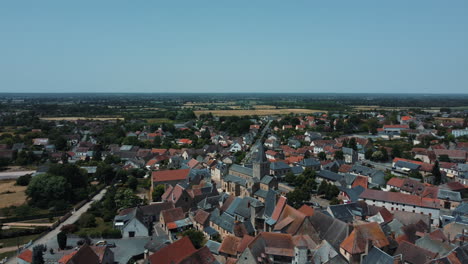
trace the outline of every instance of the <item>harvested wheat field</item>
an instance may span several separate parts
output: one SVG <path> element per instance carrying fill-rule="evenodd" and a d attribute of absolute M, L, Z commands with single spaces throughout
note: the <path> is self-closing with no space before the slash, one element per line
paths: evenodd
<path fill-rule="evenodd" d="M 26 196 L 25 191 L 27 187 L 25 186 L 17 186 L 15 185 L 16 181 L 14 180 L 6 180 L 4 181 L 0 181 L 0 208 L 2 208 L 14 205 L 14 206 L 18 206 L 24 204 L 26 200 Z"/>
<path fill-rule="evenodd" d="M 297 114 L 309 114 L 319 112 L 328 112 L 324 110 L 301 109 L 256 109 L 254 110 L 202 110 L 194 111 L 195 115 L 200 116 L 198 115 L 211 113 L 215 116 L 235 116 L 256 115 L 260 116 L 273 115 L 284 115 L 292 113 Z"/>
<path fill-rule="evenodd" d="M 123 118 L 121 117 L 44 117 L 39 119 L 42 119 L 40 120 L 53 121 L 68 121 L 87 120 L 106 121 L 112 121 L 119 120 L 123 120 Z"/>

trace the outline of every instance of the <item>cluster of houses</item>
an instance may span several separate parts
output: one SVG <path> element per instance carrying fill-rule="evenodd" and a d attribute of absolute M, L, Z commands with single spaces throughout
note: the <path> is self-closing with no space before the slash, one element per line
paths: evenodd
<path fill-rule="evenodd" d="M 374 136 L 352 135 L 331 139 L 311 130 L 320 123 L 332 127 L 337 124 L 325 114 L 298 118 L 300 124 L 269 128 L 264 141 L 256 145 L 254 140 L 265 123 L 261 122 L 251 126 L 247 135 L 235 138 L 209 127 L 201 127 L 195 134 L 200 137 L 205 130 L 209 130 L 212 144 L 196 149 L 191 147 L 191 139 L 177 139 L 177 144 L 184 147 L 175 149 L 145 148 L 129 145 L 111 145 L 100 155 L 116 155 L 124 161 L 124 168 L 142 168 L 151 171 L 151 192 L 157 185 L 163 185 L 165 191 L 159 200 L 149 204 L 120 210 L 113 220 L 113 227 L 121 231 L 123 239 L 150 238 L 135 256 L 142 263 L 158 264 L 197 263 L 292 263 L 296 264 L 317 263 L 410 263 L 415 264 L 438 263 L 468 263 L 468 205 L 467 201 L 468 169 L 467 158 L 468 144 L 463 142 L 444 144 L 434 130 L 421 121 L 424 116 L 406 115 L 398 117 L 400 125 L 382 125 Z M 285 196 L 295 188 L 284 181 L 287 174 L 300 175 L 307 169 L 315 170 L 317 183 L 326 182 L 338 187 L 340 204 L 325 206 L 311 206 L 307 201 L 299 208 L 292 207 Z M 365 151 L 376 149 L 371 138 L 395 139 L 414 135 L 413 144 L 418 145 L 427 135 L 435 139 L 428 148 L 415 147 L 411 151 L 411 159 L 396 157 L 388 159 L 386 170 L 369 165 Z M 105 258 L 108 246 L 101 252 L 96 252 L 96 246 L 81 246 L 66 256 L 58 263 L 113 263 Z M 93 157 L 95 143 L 91 134 L 86 141 L 76 140 L 70 143 L 74 148 L 66 155 L 70 161 Z M 160 129 L 156 132 L 138 131 L 126 134 L 141 140 L 152 140 L 156 137 L 165 137 L 168 133 Z M 199 230 L 204 236 L 206 242 L 199 248 L 183 233 L 187 230 Z M 248 162 L 236 164 L 234 153 L 251 150 Z M 441 185 L 434 185 L 434 167 L 438 164 L 443 181 Z M 288 130 L 301 131 L 285 141 L 276 135 Z M 90 255 L 88 262 L 72 261 L 82 255 Z M 35 143 L 47 146 L 47 139 L 35 139 Z M 422 179 L 411 178 L 412 172 L 421 173 Z M 376 114 L 378 120 L 385 120 L 384 115 Z M 459 124 L 445 123 L 449 129 Z M 18 258 L 28 258 L 25 250 Z M 339 152 L 343 158 L 336 158 Z"/>

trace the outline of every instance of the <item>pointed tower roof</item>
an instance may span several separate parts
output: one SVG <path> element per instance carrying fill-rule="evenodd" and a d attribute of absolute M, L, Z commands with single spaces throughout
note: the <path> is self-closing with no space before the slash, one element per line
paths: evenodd
<path fill-rule="evenodd" d="M 261 163 L 268 162 L 264 149 L 263 145 L 260 141 L 260 143 L 257 143 L 255 147 L 255 151 L 252 158 L 252 162 L 255 163 Z"/>

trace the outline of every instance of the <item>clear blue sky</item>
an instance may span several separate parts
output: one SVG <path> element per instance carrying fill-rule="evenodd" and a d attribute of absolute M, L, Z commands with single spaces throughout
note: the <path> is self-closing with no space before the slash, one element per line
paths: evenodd
<path fill-rule="evenodd" d="M 361 1 L 357 0 L 329 1 L 298 0 L 288 1 L 259 0 L 211 1 L 198 0 L 138 1 L 99 0 L 57 1 L 11 1 L 0 1 L 0 92 L 287 92 L 385 92 L 468 93 L 468 0 L 417 0 Z"/>

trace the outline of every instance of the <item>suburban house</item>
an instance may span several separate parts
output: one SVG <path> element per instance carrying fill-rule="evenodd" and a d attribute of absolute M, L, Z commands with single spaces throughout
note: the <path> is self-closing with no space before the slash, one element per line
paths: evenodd
<path fill-rule="evenodd" d="M 356 225 L 355 224 L 354 229 L 348 237 L 341 243 L 340 248 L 340 253 L 347 259 L 349 263 L 361 263 L 362 261 L 363 255 L 367 253 L 370 246 L 373 246 L 381 249 L 388 247 L 390 243 L 387 238 L 385 234 L 382 230 L 379 224 L 374 222 L 375 223 L 368 223 Z"/>
<path fill-rule="evenodd" d="M 145 222 L 142 210 L 138 207 L 132 208 L 122 210 L 118 215 L 114 217 L 114 228 L 121 230 L 122 234 L 122 237 L 126 238 L 127 237 L 144 237 L 149 235 L 150 233 L 149 227 L 149 223 Z"/>

